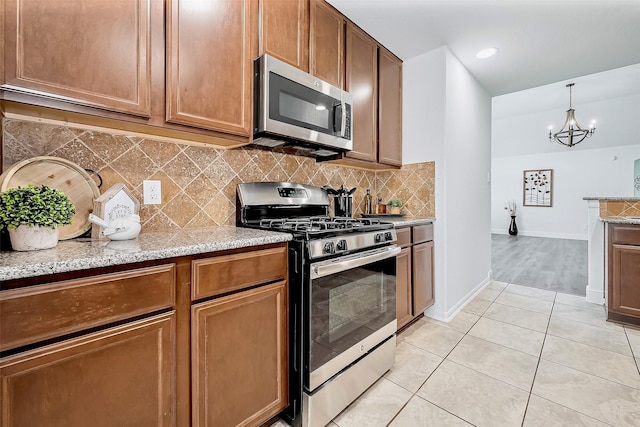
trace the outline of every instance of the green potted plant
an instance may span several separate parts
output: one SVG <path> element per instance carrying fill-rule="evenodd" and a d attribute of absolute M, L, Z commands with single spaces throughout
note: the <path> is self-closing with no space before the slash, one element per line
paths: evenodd
<path fill-rule="evenodd" d="M 0 193 L 0 230 L 6 228 L 8 229 L 13 250 L 23 251 L 52 248 L 57 245 L 60 226 L 70 224 L 75 212 L 75 208 L 66 194 L 58 190 L 44 185 L 36 187 L 30 184 L 26 187 L 12 188 Z"/>
<path fill-rule="evenodd" d="M 388 202 L 387 206 L 387 210 L 389 214 L 396 214 L 396 215 L 401 213 L 401 209 L 403 205 L 403 201 L 396 199 L 392 199 Z"/>

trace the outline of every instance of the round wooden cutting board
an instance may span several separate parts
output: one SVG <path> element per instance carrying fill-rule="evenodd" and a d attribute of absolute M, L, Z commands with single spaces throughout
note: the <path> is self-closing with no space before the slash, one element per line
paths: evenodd
<path fill-rule="evenodd" d="M 44 185 L 54 188 L 63 192 L 68 196 L 75 207 L 76 212 L 71 223 L 60 228 L 59 239 L 64 240 L 80 236 L 91 228 L 91 224 L 88 220 L 88 215 L 93 211 L 94 199 L 100 196 L 100 192 L 96 183 L 88 173 L 78 165 L 65 159 L 46 156 L 41 156 L 28 159 L 13 165 L 0 176 L 0 191 L 4 191 L 10 188 L 21 187 L 31 184 L 35 186 Z"/>

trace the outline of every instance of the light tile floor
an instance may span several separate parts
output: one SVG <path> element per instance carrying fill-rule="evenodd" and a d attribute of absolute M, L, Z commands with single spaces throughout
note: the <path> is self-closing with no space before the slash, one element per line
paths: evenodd
<path fill-rule="evenodd" d="M 605 322 L 604 307 L 585 303 L 585 298 L 511 284 L 492 282 L 449 323 L 427 318 L 421 319 L 399 335 L 395 364 L 392 369 L 330 423 L 331 427 L 376 426 L 410 427 L 423 426 L 553 427 L 582 426 L 640 426 L 640 330 Z"/>

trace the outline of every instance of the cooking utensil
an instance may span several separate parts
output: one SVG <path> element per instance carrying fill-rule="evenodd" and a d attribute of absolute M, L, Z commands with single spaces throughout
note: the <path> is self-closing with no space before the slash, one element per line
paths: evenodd
<path fill-rule="evenodd" d="M 338 195 L 338 191 L 327 185 L 326 185 L 322 187 L 328 194 L 333 195 Z"/>
<path fill-rule="evenodd" d="M 59 240 L 65 240 L 80 236 L 91 228 L 91 223 L 88 219 L 88 215 L 93 209 L 93 200 L 101 195 L 98 186 L 92 177 L 80 166 L 65 159 L 47 156 L 39 156 L 22 161 L 11 166 L 0 177 L 0 191 L 4 191 L 10 188 L 21 187 L 31 184 L 35 186 L 44 185 L 60 190 L 66 194 L 74 205 L 76 211 L 71 223 L 60 228 L 59 233 Z"/>

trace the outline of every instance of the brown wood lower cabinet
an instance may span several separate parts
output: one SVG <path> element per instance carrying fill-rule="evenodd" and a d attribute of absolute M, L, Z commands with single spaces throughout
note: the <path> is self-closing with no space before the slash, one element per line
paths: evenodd
<path fill-rule="evenodd" d="M 397 328 L 401 328 L 422 314 L 424 310 L 434 303 L 433 260 L 433 224 L 425 224 L 416 226 L 397 229 L 398 240 L 397 244 L 403 248 L 397 259 L 396 296 Z"/>
<path fill-rule="evenodd" d="M 0 427 L 61 427 L 254 426 L 261 425 L 287 406 L 288 345 L 287 312 L 287 244 L 281 243 L 79 272 L 0 282 Z"/>
<path fill-rule="evenodd" d="M 192 426 L 234 426 L 259 425 L 285 408 L 287 404 L 287 332 L 286 281 L 274 283 L 194 305 L 192 311 Z"/>
<path fill-rule="evenodd" d="M 397 257 L 396 295 L 396 313 L 398 328 L 405 325 L 413 319 L 412 287 L 412 252 L 410 247 L 404 247 Z"/>
<path fill-rule="evenodd" d="M 47 346 L 0 359 L 1 401 L 0 425 L 6 427 L 45 426 L 49 427 L 124 426 L 136 427 L 175 426 L 175 312 L 168 313 Z"/>
<path fill-rule="evenodd" d="M 609 224 L 608 270 L 608 299 L 607 304 L 609 319 L 640 325 L 640 226 Z"/>
<path fill-rule="evenodd" d="M 420 314 L 434 303 L 433 280 L 433 241 L 423 243 L 412 246 L 413 264 L 413 304 L 414 314 Z"/>

